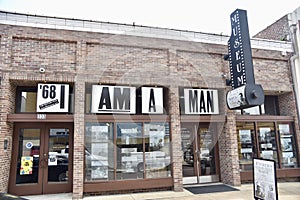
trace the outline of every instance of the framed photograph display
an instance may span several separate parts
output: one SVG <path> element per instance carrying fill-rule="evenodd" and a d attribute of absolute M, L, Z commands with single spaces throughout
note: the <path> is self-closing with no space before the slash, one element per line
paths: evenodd
<path fill-rule="evenodd" d="M 240 158 L 244 160 L 252 160 L 252 154 L 253 152 L 252 147 L 251 130 L 239 130 L 239 137 L 241 149 L 240 150 L 241 155 Z"/>

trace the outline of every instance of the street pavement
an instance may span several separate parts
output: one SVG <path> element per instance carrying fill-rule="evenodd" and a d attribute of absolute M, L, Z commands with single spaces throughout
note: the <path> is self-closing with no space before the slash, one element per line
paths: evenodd
<path fill-rule="evenodd" d="M 210 193 L 200 194 L 194 194 L 184 189 L 184 191 L 182 192 L 167 191 L 153 192 L 137 193 L 114 195 L 110 195 L 88 196 L 84 197 L 83 200 L 197 200 L 234 200 L 253 200 L 253 184 L 242 184 L 241 186 L 235 187 L 239 191 L 221 192 Z M 300 200 L 300 182 L 282 182 L 277 184 L 278 188 L 278 200 Z M 72 196 L 71 192 L 66 194 L 56 194 L 42 195 L 22 196 L 25 198 L 32 200 L 72 200 Z"/>

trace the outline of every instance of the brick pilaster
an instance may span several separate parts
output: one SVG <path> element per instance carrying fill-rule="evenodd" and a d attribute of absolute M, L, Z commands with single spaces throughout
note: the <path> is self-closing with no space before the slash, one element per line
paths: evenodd
<path fill-rule="evenodd" d="M 170 118 L 170 125 L 172 136 L 172 150 L 173 170 L 174 190 L 175 191 L 183 191 L 182 172 L 182 161 L 181 140 L 180 121 L 179 100 L 179 92 L 177 87 L 174 87 L 169 89 L 169 98 Z"/>
<path fill-rule="evenodd" d="M 238 146 L 237 140 L 236 129 L 236 119 L 235 115 L 233 111 L 228 111 L 227 114 L 227 118 L 226 122 L 224 126 L 224 130 L 219 139 L 219 149 L 220 163 L 220 167 L 221 181 L 224 183 L 232 185 L 239 185 L 241 184 L 239 168 Z"/>
<path fill-rule="evenodd" d="M 84 161 L 85 157 L 84 152 L 84 138 L 85 128 L 84 130 L 85 125 L 84 121 L 85 105 L 85 83 L 84 79 L 79 74 L 75 79 L 74 86 L 75 90 L 74 115 L 74 143 L 73 174 L 73 199 L 83 199 L 84 170 Z M 86 48 L 86 44 L 80 41 L 77 45 L 77 58 L 78 63 L 76 67 L 79 72 L 84 65 L 84 60 L 82 57 Z"/>

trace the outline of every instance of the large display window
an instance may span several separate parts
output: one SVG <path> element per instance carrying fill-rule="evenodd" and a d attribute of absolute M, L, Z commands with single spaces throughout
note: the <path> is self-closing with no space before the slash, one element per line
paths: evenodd
<path fill-rule="evenodd" d="M 169 126 L 166 126 L 162 123 L 145 123 L 144 126 L 145 149 L 146 178 L 150 178 L 171 177 L 171 170 L 170 163 L 171 165 L 170 148 L 170 141 Z"/>
<path fill-rule="evenodd" d="M 142 127 L 142 123 L 117 123 L 117 140 L 116 144 L 117 154 L 117 180 L 128 179 L 140 179 L 144 178 L 144 163 L 143 146 Z"/>
<path fill-rule="evenodd" d="M 292 128 L 289 123 L 279 123 L 277 124 L 277 128 L 280 138 L 280 153 L 281 167 L 284 168 L 293 168 L 297 167 L 296 150 L 295 142 L 295 138 L 293 133 Z"/>
<path fill-rule="evenodd" d="M 273 160 L 276 162 L 277 167 L 279 166 L 278 163 L 278 151 L 276 139 L 277 136 L 275 131 L 275 127 L 273 122 L 258 122 L 257 125 L 257 129 L 259 149 L 259 154 L 261 158 Z"/>
<path fill-rule="evenodd" d="M 240 168 L 242 171 L 247 170 L 251 170 L 252 168 L 252 160 L 255 155 L 256 157 L 255 150 L 255 144 L 256 146 L 255 139 L 255 132 L 254 123 L 244 122 L 242 123 L 237 123 L 237 134 L 238 142 L 239 158 Z"/>
<path fill-rule="evenodd" d="M 85 140 L 85 180 L 90 181 L 101 181 L 114 180 L 114 134 L 113 123 L 89 123 L 86 125 Z"/>
<path fill-rule="evenodd" d="M 276 162 L 276 168 L 294 168 L 298 167 L 298 166 L 295 142 L 295 137 L 292 126 L 292 123 L 286 122 L 237 122 L 237 135 L 238 143 L 239 159 L 240 167 L 241 171 L 248 171 L 252 170 L 252 159 L 255 157 L 273 160 Z"/>
<path fill-rule="evenodd" d="M 131 122 L 127 123 L 123 122 L 117 123 L 106 123 L 101 122 L 97 123 L 86 123 L 85 130 L 85 181 L 101 181 L 124 180 L 146 179 L 153 178 L 162 178 L 171 177 L 170 141 L 169 126 L 167 123 L 137 123 Z"/>

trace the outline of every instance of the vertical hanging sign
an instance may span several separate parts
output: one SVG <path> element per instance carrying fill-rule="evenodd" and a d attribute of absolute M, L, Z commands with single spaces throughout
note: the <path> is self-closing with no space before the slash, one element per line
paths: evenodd
<path fill-rule="evenodd" d="M 233 90 L 227 93 L 227 105 L 229 109 L 243 109 L 253 107 L 264 103 L 264 93 L 261 85 L 255 84 L 254 74 L 253 69 L 252 54 L 250 42 L 249 32 L 247 18 L 247 14 L 245 10 L 236 9 L 230 16 L 231 24 L 231 36 L 228 42 L 228 55 L 230 68 L 231 84 Z"/>
<path fill-rule="evenodd" d="M 250 43 L 249 31 L 248 27 L 247 16 L 246 11 L 238 9 L 230 15 L 232 31 L 231 32 L 231 36 L 228 42 L 229 63 L 230 65 L 231 85 L 233 89 L 237 88 L 246 84 L 255 84 L 253 69 L 252 57 L 252 53 Z"/>
<path fill-rule="evenodd" d="M 37 112 L 68 112 L 69 100 L 69 85 L 65 84 L 38 84 L 37 97 Z"/>

